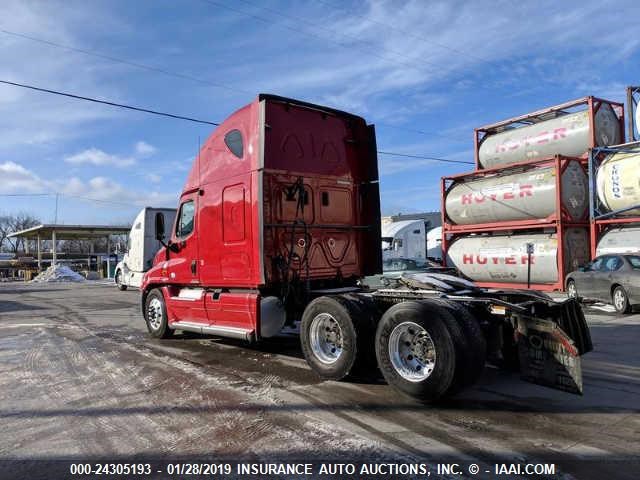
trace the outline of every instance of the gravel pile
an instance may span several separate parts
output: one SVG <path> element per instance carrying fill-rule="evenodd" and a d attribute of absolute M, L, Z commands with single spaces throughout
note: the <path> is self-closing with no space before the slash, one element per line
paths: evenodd
<path fill-rule="evenodd" d="M 82 282 L 86 279 L 81 275 L 75 272 L 68 267 L 63 265 L 57 264 L 49 267 L 38 275 L 31 281 L 36 283 L 45 282 Z"/>

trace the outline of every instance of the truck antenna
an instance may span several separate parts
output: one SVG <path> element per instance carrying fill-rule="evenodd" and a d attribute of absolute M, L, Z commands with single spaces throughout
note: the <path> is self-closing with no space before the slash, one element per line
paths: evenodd
<path fill-rule="evenodd" d="M 197 155 L 198 175 L 198 186 L 201 187 L 201 170 L 200 159 L 201 143 L 200 136 L 198 133 L 198 144 Z"/>

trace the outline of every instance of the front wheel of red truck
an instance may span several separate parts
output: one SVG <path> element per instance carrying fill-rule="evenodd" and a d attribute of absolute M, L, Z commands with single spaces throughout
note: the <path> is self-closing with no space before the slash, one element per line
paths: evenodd
<path fill-rule="evenodd" d="M 454 341 L 442 317 L 449 315 L 449 311 L 438 304 L 427 302 L 408 301 L 393 306 L 387 310 L 380 320 L 376 334 L 375 345 L 379 368 L 388 383 L 402 392 L 425 403 L 434 402 L 446 394 L 453 382 L 456 366 L 456 354 Z"/>
<path fill-rule="evenodd" d="M 148 294 L 145 301 L 145 308 L 144 313 L 145 319 L 149 333 L 154 337 L 159 338 L 170 338 L 173 334 L 173 330 L 169 329 L 166 307 L 162 292 L 158 289 L 153 289 Z"/>

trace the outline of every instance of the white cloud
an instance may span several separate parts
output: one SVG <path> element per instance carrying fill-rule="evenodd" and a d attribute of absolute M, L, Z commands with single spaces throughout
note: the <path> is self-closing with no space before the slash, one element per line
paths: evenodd
<path fill-rule="evenodd" d="M 138 155 L 143 156 L 148 156 L 153 155 L 158 150 L 153 146 L 144 141 L 138 141 L 135 146 L 135 151 Z"/>
<path fill-rule="evenodd" d="M 160 206 L 171 206 L 177 202 L 178 194 L 155 190 L 146 190 L 139 185 L 134 188 L 129 188 L 110 178 L 103 176 L 97 176 L 85 181 L 77 177 L 44 180 L 32 171 L 15 162 L 8 161 L 0 164 L 0 178 L 2 178 L 2 193 L 48 193 L 59 192 L 63 196 L 82 197 L 97 200 L 142 207 L 147 205 Z"/>
<path fill-rule="evenodd" d="M 123 157 L 106 153 L 102 150 L 93 147 L 82 151 L 74 155 L 65 157 L 64 161 L 68 163 L 77 165 L 84 164 L 89 164 L 97 166 L 104 166 L 127 167 L 135 164 L 137 159 L 130 157 Z"/>
<path fill-rule="evenodd" d="M 71 164 L 80 165 L 84 164 L 98 166 L 113 166 L 121 168 L 131 166 L 137 164 L 139 159 L 145 158 L 150 156 L 158 151 L 155 147 L 143 141 L 138 141 L 134 146 L 134 150 L 131 155 L 123 156 L 108 153 L 100 149 L 93 147 L 84 150 L 76 154 L 65 157 L 64 161 Z"/>
<path fill-rule="evenodd" d="M 146 206 L 171 206 L 177 204 L 178 193 L 169 193 L 162 191 L 142 189 L 139 185 L 134 188 L 130 188 L 110 178 L 103 176 L 97 176 L 85 181 L 77 178 L 73 178 L 61 185 L 61 190 L 62 194 L 73 195 L 93 200 L 141 207 Z"/>
<path fill-rule="evenodd" d="M 85 102 L 5 85 L 0 85 L 0 151 L 7 154 L 25 145 L 45 145 L 80 137 L 94 130 L 96 122 L 117 118 L 123 114 L 114 108 L 90 105 Z M 31 41 L 27 39 L 0 32 L 0 78 L 27 84 L 91 96 L 122 100 L 123 95 L 115 82 L 110 81 L 112 77 L 122 71 L 122 67 L 111 64 L 108 77 L 103 70 L 104 61 Z M 126 22 L 119 22 L 103 7 L 97 4 L 89 8 L 69 8 L 64 4 L 23 2 L 19 0 L 4 0 L 2 4 L 3 19 L 11 19 L 1 26 L 8 30 L 45 39 L 62 44 L 86 46 L 89 35 L 98 33 L 95 18 L 100 18 L 100 30 L 105 29 L 115 36 L 125 29 Z"/>
<path fill-rule="evenodd" d="M 637 1 L 621 2 L 614 8 L 605 3 L 593 1 L 568 2 L 502 3 L 498 14 L 484 2 L 466 2 L 434 1 L 410 0 L 402 2 L 371 0 L 357 5 L 328 9 L 324 6 L 299 7 L 293 15 L 308 20 L 296 25 L 296 30 L 304 30 L 308 35 L 288 32 L 279 18 L 267 32 L 255 31 L 256 39 L 267 33 L 281 40 L 282 45 L 291 45 L 292 37 L 301 44 L 299 55 L 265 55 L 251 64 L 261 72 L 260 82 L 263 89 L 297 94 L 312 101 L 323 102 L 378 119 L 397 116 L 397 112 L 409 105 L 413 112 L 445 109 L 444 102 L 455 103 L 455 99 L 508 90 L 517 91 L 535 87 L 535 94 L 561 88 L 572 98 L 580 83 L 596 81 L 607 68 L 614 68 L 638 51 L 640 42 L 632 22 L 620 22 L 620 12 L 637 8 Z M 600 29 L 596 35 L 586 35 L 578 26 L 591 24 L 598 17 L 598 24 L 616 27 Z M 246 75 L 247 80 L 241 80 L 241 88 L 249 90 L 256 81 Z M 317 28 L 308 27 L 312 18 Z M 438 98 L 435 104 L 432 93 L 434 89 Z"/>
<path fill-rule="evenodd" d="M 47 182 L 44 181 L 34 173 L 17 163 L 8 161 L 0 164 L 0 173 L 2 193 L 46 193 L 48 189 Z"/>
<path fill-rule="evenodd" d="M 162 177 L 160 175 L 152 173 L 149 173 L 145 175 L 145 178 L 149 181 L 153 183 L 159 183 L 162 181 Z"/>

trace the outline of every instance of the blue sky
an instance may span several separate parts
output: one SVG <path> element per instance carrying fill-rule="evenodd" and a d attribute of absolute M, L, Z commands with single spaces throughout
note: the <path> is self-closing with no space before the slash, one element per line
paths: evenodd
<path fill-rule="evenodd" d="M 589 94 L 622 101 L 626 84 L 640 84 L 640 40 L 635 19 L 640 19 L 640 1 L 489 2 L 427 1 L 354 1 L 318 0 L 310 2 L 240 0 L 128 1 L 3 1 L 0 29 L 13 33 L 0 32 L 0 78 L 219 122 L 263 91 L 328 105 L 358 114 L 377 125 L 378 149 L 471 161 L 473 157 L 473 127 Z M 60 192 L 57 220 L 66 223 L 128 223 L 141 206 L 174 206 L 200 141 L 209 135 L 212 127 L 151 116 L 0 85 L 0 194 Z M 469 170 L 470 166 L 380 155 L 383 214 L 439 209 L 439 177 Z M 0 197 L 0 213 L 31 212 L 47 223 L 55 218 L 55 197 Z M 16 33 L 172 72 L 176 77 L 25 39 Z"/>

